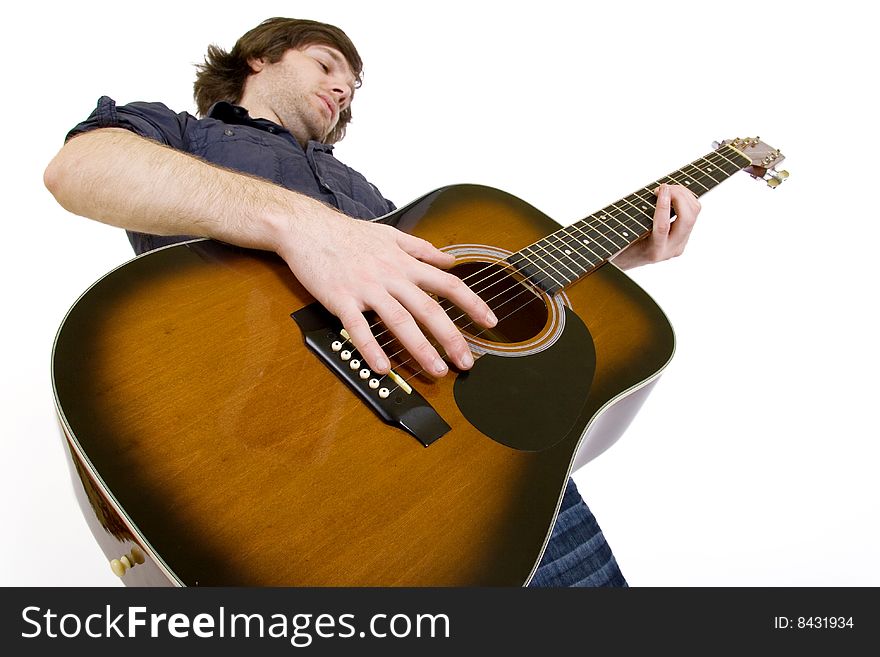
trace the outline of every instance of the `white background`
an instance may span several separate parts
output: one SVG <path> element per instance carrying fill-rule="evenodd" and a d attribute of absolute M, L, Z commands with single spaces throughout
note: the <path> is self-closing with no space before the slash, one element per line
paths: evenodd
<path fill-rule="evenodd" d="M 575 475 L 632 586 L 880 585 L 878 484 L 876 267 L 876 99 L 876 23 L 854 3 L 695 3 L 451 2 L 435 3 L 337 2 L 238 2 L 233 12 L 201 3 L 151 4 L 138 14 L 119 2 L 105 12 L 76 3 L 15 3 L 0 27 L 4 52 L 2 194 L 4 204 L 2 360 L 2 552 L 0 582 L 5 585 L 118 585 L 75 503 L 55 416 L 49 370 L 53 336 L 69 306 L 94 280 L 133 255 L 122 231 L 67 214 L 43 188 L 41 174 L 70 127 L 87 116 L 102 93 L 119 101 L 160 100 L 178 111 L 191 110 L 193 68 L 211 42 L 230 49 L 238 36 L 268 16 L 294 14 L 338 24 L 353 38 L 366 63 L 365 82 L 354 103 L 355 120 L 336 154 L 366 175 L 399 205 L 443 184 L 479 182 L 512 192 L 567 224 L 710 151 L 712 140 L 757 135 L 784 152 L 791 178 L 776 191 L 742 173 L 709 194 L 685 256 L 630 273 L 665 309 L 677 333 L 677 354 L 622 441 Z"/>

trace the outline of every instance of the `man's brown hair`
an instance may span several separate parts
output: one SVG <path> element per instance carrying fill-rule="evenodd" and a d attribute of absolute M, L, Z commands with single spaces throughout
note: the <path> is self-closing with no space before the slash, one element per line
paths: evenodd
<path fill-rule="evenodd" d="M 240 37 L 230 53 L 213 44 L 209 46 L 204 64 L 197 66 L 197 74 L 194 86 L 194 97 L 199 115 L 205 116 L 213 104 L 218 101 L 238 102 L 243 94 L 245 81 L 252 71 L 248 62 L 252 59 L 266 58 L 270 63 L 277 63 L 289 49 L 297 49 L 312 45 L 328 45 L 340 51 L 356 76 L 356 86 L 360 85 L 362 74 L 362 61 L 353 43 L 341 29 L 331 25 L 309 20 L 274 17 L 266 20 Z M 351 110 L 349 106 L 340 113 L 338 123 L 326 139 L 329 144 L 342 140 L 347 125 L 351 119 Z"/>

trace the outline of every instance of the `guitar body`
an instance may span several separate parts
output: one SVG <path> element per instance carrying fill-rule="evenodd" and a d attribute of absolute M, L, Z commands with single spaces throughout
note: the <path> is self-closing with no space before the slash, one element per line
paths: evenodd
<path fill-rule="evenodd" d="M 570 472 L 614 442 L 673 353 L 674 339 L 668 320 L 648 295 L 614 266 L 606 264 L 557 295 L 532 302 L 530 311 L 502 318 L 496 333 L 472 338 L 479 359 L 471 372 L 433 380 L 400 366 L 398 370 L 450 428 L 428 446 L 382 419 L 305 344 L 302 327 L 290 315 L 315 302 L 277 256 L 201 240 L 162 249 L 132 260 L 101 279 L 76 302 L 58 332 L 52 363 L 56 402 L 86 514 L 107 556 L 122 554 L 134 544 L 144 551 L 146 564 L 133 564 L 126 583 L 187 585 L 406 586 L 521 585 L 529 581 L 543 553 Z M 439 189 L 382 220 L 454 252 L 476 272 L 492 254 L 518 251 L 558 229 L 560 225 L 516 197 L 483 186 L 456 186 Z"/>

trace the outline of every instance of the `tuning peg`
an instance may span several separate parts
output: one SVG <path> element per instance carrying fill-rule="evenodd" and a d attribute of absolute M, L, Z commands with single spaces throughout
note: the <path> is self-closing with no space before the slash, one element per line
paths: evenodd
<path fill-rule="evenodd" d="M 711 145 L 714 150 L 715 150 L 719 149 L 722 145 L 722 143 L 716 140 L 717 141 L 713 141 Z"/>
<path fill-rule="evenodd" d="M 769 176 L 765 179 L 768 185 L 769 186 L 774 189 L 777 187 L 785 180 L 789 177 L 789 173 L 786 171 L 778 171 L 780 172 L 772 171 L 773 172 L 768 171 Z"/>

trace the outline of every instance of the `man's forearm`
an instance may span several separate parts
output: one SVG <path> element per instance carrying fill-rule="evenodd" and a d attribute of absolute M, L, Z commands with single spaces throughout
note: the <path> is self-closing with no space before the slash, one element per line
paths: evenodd
<path fill-rule="evenodd" d="M 155 234 L 205 236 L 241 246 L 275 251 L 283 258 L 301 285 L 338 318 L 351 336 L 351 342 L 374 372 L 386 373 L 391 364 L 383 349 L 393 344 L 385 337 L 381 346 L 363 312 L 372 309 L 424 370 L 440 377 L 449 370 L 435 346 L 427 339 L 420 324 L 426 326 L 450 359 L 460 369 L 469 369 L 474 363 L 468 344 L 444 309 L 428 293 L 444 297 L 463 310 L 480 326 L 491 327 L 497 322 L 486 303 L 458 277 L 440 270 L 454 265 L 455 258 L 422 239 L 381 223 L 355 220 L 318 201 L 266 181 L 221 168 L 119 129 L 99 129 L 70 140 L 47 168 L 44 182 L 62 206 L 74 213 L 131 230 Z"/>
<path fill-rule="evenodd" d="M 209 237 L 246 247 L 277 251 L 279 224 L 294 216 L 306 223 L 318 213 L 333 212 L 321 203 L 263 180 L 218 167 L 121 129 L 102 129 L 86 133 L 69 141 L 52 161 L 45 172 L 45 184 L 62 206 L 73 213 L 126 229 L 158 235 L 191 235 Z"/>

